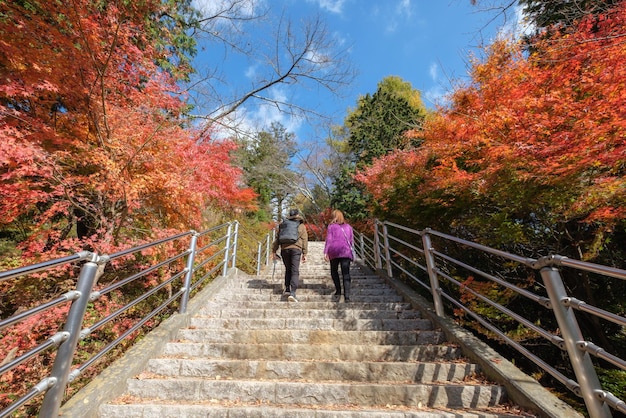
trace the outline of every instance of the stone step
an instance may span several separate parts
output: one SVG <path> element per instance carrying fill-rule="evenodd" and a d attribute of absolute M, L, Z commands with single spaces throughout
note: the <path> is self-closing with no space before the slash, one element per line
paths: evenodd
<path fill-rule="evenodd" d="M 312 277 L 300 277 L 299 283 L 307 286 L 311 286 L 327 288 L 333 288 L 334 284 L 329 274 L 328 276 Z M 262 278 L 258 278 L 251 282 L 241 283 L 233 283 L 233 286 L 243 286 L 247 287 L 264 286 L 276 286 L 284 284 L 283 273 L 279 277 L 269 278 L 266 279 Z M 372 279 L 358 278 L 359 279 L 352 277 L 351 284 L 362 287 L 388 287 L 389 285 L 379 279 L 370 278 Z"/>
<path fill-rule="evenodd" d="M 215 297 L 215 301 L 228 301 L 233 303 L 237 303 L 248 301 L 270 301 L 274 302 L 283 300 L 287 301 L 287 295 L 271 293 L 267 292 L 249 293 L 243 294 L 239 293 L 219 294 Z M 361 295 L 357 294 L 350 298 L 353 303 L 390 303 L 394 302 L 399 303 L 404 301 L 402 297 L 394 293 L 373 295 Z M 301 293 L 297 291 L 297 298 L 299 302 L 309 302 L 328 301 L 331 295 L 324 295 Z"/>
<path fill-rule="evenodd" d="M 298 310 L 298 316 L 301 318 L 330 318 L 346 320 L 363 319 L 416 319 L 421 317 L 420 311 L 410 310 L 386 310 L 370 309 L 366 310 L 356 309 L 331 309 L 327 308 L 311 307 L 309 302 L 305 307 Z M 206 307 L 199 312 L 199 317 L 226 318 L 289 318 L 293 317 L 293 312 L 288 309 L 283 309 L 285 303 L 281 303 L 261 308 L 249 307 L 220 309 L 217 304 L 212 307 Z"/>
<path fill-rule="evenodd" d="M 316 408 L 312 409 L 298 408 L 293 405 L 260 405 L 256 403 L 247 404 L 243 402 L 221 402 L 215 399 L 210 399 L 200 403 L 173 404 L 167 401 L 135 399 L 129 396 L 119 400 L 117 404 L 110 404 L 101 409 L 100 418 L 118 418 L 122 417 L 145 418 L 151 417 L 166 418 L 209 418 L 218 417 L 241 418 L 337 418 L 520 418 L 520 414 L 496 413 L 481 411 L 464 410 L 454 411 L 434 410 L 422 407 L 412 408 L 401 407 L 395 410 L 389 405 L 382 405 L 375 409 L 362 407 L 354 405 L 331 408 Z"/>
<path fill-rule="evenodd" d="M 293 359 L 297 361 L 281 360 L 221 359 L 193 359 L 159 358 L 149 360 L 147 372 L 166 377 L 189 377 L 223 379 L 233 379 L 292 380 L 296 381 L 305 380 L 319 383 L 323 381 L 368 382 L 378 383 L 389 382 L 412 382 L 417 383 L 450 382 L 460 382 L 478 373 L 478 367 L 474 364 L 458 362 L 454 363 L 446 362 L 435 363 L 431 362 L 417 362 L 413 363 L 370 361 L 328 361 Z"/>
<path fill-rule="evenodd" d="M 245 289 L 239 290 L 235 290 L 235 293 L 221 294 L 222 298 L 218 298 L 218 300 L 227 298 L 231 301 L 234 295 L 245 296 L 261 295 L 268 296 L 270 295 L 279 297 L 283 295 L 284 289 L 282 286 L 279 288 Z M 350 293 L 351 297 L 357 297 L 361 299 L 365 297 L 377 297 L 380 299 L 394 298 L 397 294 L 393 289 L 383 288 L 376 289 L 370 288 L 363 289 L 359 288 L 353 288 Z M 316 296 L 321 300 L 331 300 L 335 293 L 334 289 L 327 288 L 321 289 L 315 289 L 298 287 L 296 296 L 301 297 L 305 296 L 310 299 Z M 242 300 L 241 296 L 238 300 Z"/>
<path fill-rule="evenodd" d="M 207 358 L 283 360 L 288 359 L 325 360 L 332 359 L 342 361 L 391 361 L 396 362 L 400 361 L 411 362 L 457 361 L 462 356 L 459 347 L 441 344 L 415 345 L 386 345 L 323 344 L 263 343 L 255 344 L 239 343 L 171 342 L 165 345 L 163 355 L 176 358 Z"/>
<path fill-rule="evenodd" d="M 484 381 L 476 364 L 465 362 L 459 347 L 447 344 L 444 333 L 436 328 L 380 277 L 368 274 L 353 263 L 351 303 L 333 297 L 334 289 L 328 265 L 322 258 L 323 243 L 310 243 L 308 261 L 300 266 L 301 284 L 297 292 L 298 303 L 289 302 L 283 293 L 284 269 L 282 262 L 269 265 L 262 275 L 253 277 L 240 274 L 211 296 L 204 307 L 189 319 L 188 327 L 178 330 L 175 339 L 167 343 L 159 355 L 151 359 L 143 373 L 127 381 L 127 391 L 124 396 L 100 408 L 100 418 L 198 417 L 401 418 L 509 418 L 519 415 L 504 408 L 507 398 L 504 388 Z"/>
<path fill-rule="evenodd" d="M 387 284 L 373 281 L 365 283 L 356 283 L 352 280 L 351 285 L 354 290 L 363 291 L 395 291 L 392 287 Z M 306 280 L 307 281 L 298 282 L 298 290 L 314 290 L 320 292 L 325 292 L 332 291 L 334 294 L 335 288 L 333 282 L 326 283 L 322 282 L 313 282 Z M 246 291 L 244 289 L 264 289 L 278 291 L 282 291 L 284 283 L 264 283 L 261 282 L 257 283 L 250 283 L 239 288 L 243 289 L 238 292 Z"/>
<path fill-rule="evenodd" d="M 300 277 L 306 280 L 316 280 L 330 282 L 332 283 L 330 269 L 318 269 L 320 270 L 300 271 Z M 353 268 L 350 273 L 351 278 L 356 281 L 361 281 L 374 280 L 382 282 L 379 276 L 371 274 L 364 274 L 359 269 Z M 274 273 L 270 270 L 269 274 L 266 272 L 255 277 L 253 280 L 260 279 L 278 281 L 284 279 L 284 268 L 277 268 Z"/>
<path fill-rule="evenodd" d="M 300 274 L 307 277 L 312 277 L 323 276 L 330 277 L 330 265 L 314 266 L 310 265 L 304 269 L 301 264 Z M 270 264 L 267 269 L 261 271 L 259 277 L 276 277 L 280 271 L 280 273 L 284 273 L 285 269 L 282 263 L 277 263 L 274 271 L 274 264 Z M 376 274 L 361 270 L 359 266 L 353 264 L 350 270 L 351 276 L 360 277 L 375 277 Z M 341 272 L 339 272 L 340 276 Z"/>
<path fill-rule="evenodd" d="M 238 286 L 230 286 L 231 289 L 235 289 L 239 293 L 244 293 L 249 292 L 254 293 L 259 291 L 282 292 L 284 288 L 284 284 L 282 281 L 279 283 L 254 283 Z M 298 291 L 307 291 L 311 293 L 328 294 L 333 294 L 335 291 L 333 283 L 321 283 L 305 281 L 306 282 L 299 282 Z M 356 292 L 368 293 L 379 292 L 395 293 L 395 290 L 386 284 L 374 282 L 367 283 L 361 283 L 357 284 L 351 283 L 351 288 Z"/>
<path fill-rule="evenodd" d="M 368 303 L 364 302 L 354 303 L 338 303 L 329 299 L 323 301 L 299 302 L 298 309 L 299 314 L 315 313 L 322 310 L 329 312 L 334 312 L 338 315 L 353 315 L 359 312 L 365 312 L 366 315 L 372 312 L 403 312 L 419 314 L 419 311 L 411 310 L 411 305 L 405 302 L 379 303 Z M 236 306 L 229 304 L 224 301 L 208 303 L 205 307 L 200 310 L 199 314 L 204 316 L 204 312 L 210 312 L 218 310 L 222 307 L 225 312 L 253 310 L 264 310 L 270 312 L 274 311 L 289 312 L 288 306 L 283 299 L 273 301 L 246 301 L 238 303 Z"/>
<path fill-rule="evenodd" d="M 313 283 L 322 283 L 333 284 L 330 271 L 326 270 L 327 271 L 311 272 L 304 274 L 300 273 L 300 278 L 305 281 Z M 255 277 L 239 280 L 239 282 L 246 282 L 253 283 L 257 282 L 276 283 L 284 282 L 284 270 L 279 271 L 278 268 L 272 277 L 272 275 L 263 274 Z M 356 283 L 379 283 L 384 284 L 385 282 L 379 277 L 375 275 L 369 275 L 360 273 L 358 270 L 352 270 L 350 274 L 352 281 Z"/>
<path fill-rule="evenodd" d="M 255 402 L 261 404 L 270 404 L 348 407 L 352 405 L 366 406 L 386 405 L 412 407 L 485 409 L 507 401 L 504 389 L 498 385 L 449 383 L 443 384 L 416 384 L 396 382 L 390 384 L 349 382 L 321 382 L 274 380 L 270 381 L 258 380 L 226 380 L 178 377 L 173 379 L 167 378 L 137 378 L 128 380 L 128 394 L 132 397 L 140 397 L 146 399 L 160 399 L 175 402 L 204 401 L 213 399 L 237 402 Z"/>
<path fill-rule="evenodd" d="M 302 317 L 292 312 L 292 318 L 227 318 L 195 317 L 191 319 L 190 324 L 191 328 L 213 329 L 221 331 L 230 330 L 317 330 L 340 331 L 397 331 L 428 330 L 432 329 L 432 322 L 427 319 L 356 319 L 314 318 Z"/>
<path fill-rule="evenodd" d="M 407 331 L 343 331 L 321 330 L 304 330 L 300 329 L 290 330 L 221 330 L 217 332 L 211 329 L 181 329 L 178 334 L 178 341 L 214 343 L 226 342 L 254 344 L 280 343 L 335 344 L 400 345 L 440 344 L 445 340 L 442 332 L 435 330 Z"/>

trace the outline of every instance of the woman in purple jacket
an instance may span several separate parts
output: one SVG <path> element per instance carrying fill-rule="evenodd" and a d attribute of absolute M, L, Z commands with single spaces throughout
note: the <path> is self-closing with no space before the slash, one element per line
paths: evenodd
<path fill-rule="evenodd" d="M 338 302 L 342 293 L 338 270 L 340 265 L 343 279 L 343 286 L 344 302 L 350 302 L 350 286 L 351 282 L 350 271 L 350 264 L 354 257 L 352 252 L 353 240 L 353 231 L 350 225 L 346 223 L 343 213 L 338 210 L 333 210 L 332 214 L 333 218 L 327 229 L 327 233 L 324 251 L 324 257 L 326 261 L 330 261 L 331 276 L 336 289 L 335 296 Z"/>

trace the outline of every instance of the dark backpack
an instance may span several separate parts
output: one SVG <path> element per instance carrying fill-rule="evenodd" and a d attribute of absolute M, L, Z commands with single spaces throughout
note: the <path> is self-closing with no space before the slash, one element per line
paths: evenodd
<path fill-rule="evenodd" d="M 278 236 L 278 240 L 279 244 L 294 244 L 297 242 L 299 234 L 298 229 L 300 222 L 296 220 L 286 219 L 279 224 Z"/>

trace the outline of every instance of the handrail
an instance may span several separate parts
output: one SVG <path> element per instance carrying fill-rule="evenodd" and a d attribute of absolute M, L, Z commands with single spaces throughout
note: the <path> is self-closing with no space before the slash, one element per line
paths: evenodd
<path fill-rule="evenodd" d="M 357 256 L 366 265 L 391 277 L 402 276 L 430 293 L 436 315 L 444 317 L 453 310 L 464 312 L 467 320 L 473 320 L 472 328 L 487 330 L 555 379 L 583 400 L 590 418 L 607 418 L 612 416 L 611 410 L 626 412 L 626 403 L 601 385 L 593 357 L 605 361 L 622 370 L 626 370 L 626 361 L 583 337 L 575 312 L 581 312 L 622 326 L 626 325 L 626 318 L 617 313 L 581 301 L 568 293 L 561 277 L 561 269 L 566 268 L 595 274 L 603 278 L 626 279 L 626 270 L 580 261 L 557 255 L 552 255 L 535 259 L 510 253 L 430 229 L 418 230 L 394 223 L 375 221 L 373 230 L 365 233 L 355 232 Z M 529 334 L 546 340 L 563 353 L 569 361 L 573 376 L 568 377 L 520 343 L 509 337 L 506 331 L 499 328 L 476 307 L 489 308 L 515 322 Z M 537 318 L 527 318 L 499 302 L 480 290 L 482 286 L 472 286 L 476 280 L 501 289 L 497 294 L 515 294 L 552 312 L 556 332 L 548 330 L 535 322 Z M 538 277 L 538 281 L 543 284 L 546 294 L 539 294 L 516 284 L 520 279 L 513 277 L 505 277 L 505 273 L 512 264 Z M 488 255 L 491 263 L 501 260 L 497 275 L 487 272 L 463 258 L 468 253 Z M 450 250 L 454 245 L 464 249 L 455 256 Z"/>
<path fill-rule="evenodd" d="M 68 256 L 31 265 L 22 267 L 3 272 L 0 272 L 0 282 L 24 275 L 46 270 L 72 262 L 84 260 L 92 256 L 92 253 L 85 251 Z"/>
<path fill-rule="evenodd" d="M 254 263 L 267 263 L 269 245 L 261 245 L 269 241 L 269 235 L 258 241 L 253 234 L 240 227 L 236 220 L 216 226 L 201 232 L 189 231 L 146 243 L 108 255 L 100 255 L 85 251 L 69 256 L 11 270 L 0 273 L 0 281 L 20 280 L 36 272 L 48 272 L 52 269 L 83 262 L 75 288 L 56 298 L 0 320 L 0 343 L 28 319 L 42 315 L 59 315 L 50 311 L 67 303 L 70 309 L 65 315 L 57 318 L 59 324 L 65 323 L 63 330 L 52 329 L 53 336 L 38 344 L 20 351 L 14 349 L 0 365 L 0 376 L 25 365 L 36 357 L 46 355 L 52 358 L 52 349 L 57 351 L 49 376 L 45 376 L 24 393 L 9 394 L 14 398 L 11 403 L 0 405 L 0 418 L 7 417 L 43 394 L 43 398 L 38 411 L 27 410 L 28 416 L 38 413 L 40 417 L 57 417 L 67 387 L 102 358 L 125 341 L 132 341 L 141 329 L 154 322 L 148 329 L 153 328 L 161 320 L 157 317 L 164 313 L 185 312 L 187 301 L 193 292 L 209 278 L 214 278 L 220 271 L 223 276 L 236 267 L 237 260 L 244 262 L 244 270 L 259 275 L 262 267 Z M 131 273 L 135 256 L 147 261 L 146 251 L 157 250 L 163 254 L 162 258 Z M 111 313 L 99 318 L 93 316 L 94 308 L 87 317 L 86 313 L 89 306 L 95 307 L 97 303 L 106 304 Z M 105 347 L 93 352 L 84 352 L 77 344 L 82 340 L 88 346 L 90 339 Z M 117 265 L 123 265 L 124 277 L 116 277 L 116 271 L 109 271 L 114 259 Z M 255 248 L 238 257 L 237 252 L 240 247 Z M 77 353 L 81 353 L 82 364 L 72 367 Z M 134 316 L 136 311 L 148 311 L 147 313 Z"/>
<path fill-rule="evenodd" d="M 561 277 L 561 269 L 566 268 L 616 279 L 626 279 L 626 271 L 555 255 L 535 259 L 516 255 L 430 229 L 418 230 L 394 223 L 376 221 L 370 234 L 355 231 L 355 257 L 361 262 L 392 277 L 402 275 L 430 293 L 437 316 L 444 316 L 452 309 L 462 311 L 477 324 L 494 335 L 584 400 L 590 418 L 609 418 L 612 410 L 626 412 L 626 403 L 601 386 L 592 356 L 626 371 L 626 361 L 583 337 L 574 312 L 581 312 L 622 326 L 626 325 L 626 317 L 589 304 L 567 293 Z M 98 360 L 135 334 L 166 310 L 183 313 L 189 296 L 209 278 L 219 274 L 225 275 L 238 264 L 258 275 L 262 265 L 269 265 L 271 234 L 258 241 L 236 221 L 223 224 L 201 232 L 189 231 L 108 255 L 85 252 L 0 273 L 0 281 L 17 280 L 26 275 L 83 262 L 75 288 L 56 298 L 0 321 L 0 331 L 9 331 L 31 317 L 50 312 L 66 303 L 71 305 L 66 315 L 58 320 L 66 326 L 61 330 L 55 329 L 49 339 L 14 355 L 0 364 L 0 375 L 21 366 L 36 356 L 45 355 L 56 348 L 57 352 L 51 372 L 0 412 L 0 418 L 6 417 L 43 394 L 39 417 L 56 417 L 66 388 Z M 514 321 L 534 336 L 545 339 L 568 357 L 574 377 L 567 376 L 511 337 L 481 313 L 477 306 L 489 307 Z M 499 287 L 503 291 L 518 295 L 552 313 L 557 333 L 549 330 L 503 303 L 481 292 L 479 286 L 473 286 L 470 277 Z M 537 276 L 547 292 L 543 295 L 519 286 L 517 277 L 506 277 L 504 265 L 497 273 L 488 272 L 464 259 L 463 254 L 470 251 L 500 259 L 509 266 L 513 263 Z M 126 329 L 108 333 L 114 337 L 100 350 L 71 370 L 79 342 L 104 337 L 95 335 L 96 331 L 106 334 L 106 326 L 120 324 L 125 316 L 154 298 L 156 307 L 129 322 Z M 118 264 L 145 251 L 169 247 L 161 259 L 121 277 L 112 278 L 108 268 L 114 259 Z M 85 318 L 87 307 L 106 302 L 110 304 L 112 313 L 100 318 Z M 114 300 L 130 285 L 129 301 Z M 454 245 L 462 246 L 463 253 L 447 250 Z M 147 288 L 137 283 L 154 282 Z M 125 270 L 133 265 L 127 260 Z"/>

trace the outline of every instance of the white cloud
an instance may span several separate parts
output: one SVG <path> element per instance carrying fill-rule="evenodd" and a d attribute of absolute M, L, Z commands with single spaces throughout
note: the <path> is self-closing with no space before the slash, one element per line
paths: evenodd
<path fill-rule="evenodd" d="M 231 127 L 223 126 L 217 129 L 221 132 L 217 132 L 215 138 L 224 138 L 232 136 L 236 132 L 236 136 L 245 137 L 254 137 L 260 130 L 268 129 L 273 122 L 277 122 L 284 126 L 287 131 L 297 134 L 303 124 L 303 120 L 299 118 L 280 111 L 275 103 L 285 103 L 288 99 L 284 89 L 279 87 L 273 87 L 269 95 L 269 101 L 256 100 L 240 108 L 233 114 L 229 116 L 229 120 L 225 124 Z"/>
<path fill-rule="evenodd" d="M 233 0 L 192 0 L 192 7 L 193 7 L 201 12 L 203 16 L 214 16 L 218 14 L 227 15 L 237 14 L 238 15 L 250 17 L 255 15 L 257 10 L 263 6 L 266 0 L 244 0 L 239 2 L 235 10 L 228 11 Z"/>
<path fill-rule="evenodd" d="M 336 14 L 342 14 L 344 5 L 346 2 L 346 0 L 307 0 L 308 2 L 315 3 L 322 9 Z"/>
<path fill-rule="evenodd" d="M 439 68 L 438 64 L 434 63 L 430 63 L 432 64 L 429 67 L 429 74 L 431 78 L 434 82 L 437 82 L 438 80 L 439 72 Z"/>
<path fill-rule="evenodd" d="M 249 66 L 244 73 L 246 78 L 254 80 L 256 78 L 257 74 L 257 66 L 253 65 L 254 66 Z"/>
<path fill-rule="evenodd" d="M 399 23 L 394 19 L 389 19 L 387 24 L 385 28 L 386 32 L 391 33 L 395 32 L 397 29 L 399 25 Z"/>
<path fill-rule="evenodd" d="M 424 92 L 423 97 L 424 101 L 426 105 L 444 106 L 447 102 L 449 92 L 440 85 L 434 85 Z"/>
<path fill-rule="evenodd" d="M 450 85 L 444 81 L 446 80 L 445 73 L 442 81 L 442 70 L 440 64 L 433 61 L 429 66 L 428 71 L 429 76 L 432 82 L 431 86 L 422 94 L 426 105 L 444 106 L 449 103 Z"/>
<path fill-rule="evenodd" d="M 400 0 L 398 4 L 396 6 L 396 13 L 401 16 L 408 18 L 412 17 L 412 13 L 411 0 Z"/>
<path fill-rule="evenodd" d="M 413 14 L 413 8 L 410 0 L 399 0 L 396 4 L 395 8 L 391 8 L 391 13 L 384 19 L 387 23 L 385 28 L 386 32 L 391 33 L 396 32 L 402 23 L 407 21 L 412 18 Z"/>
<path fill-rule="evenodd" d="M 515 39 L 518 39 L 524 36 L 529 35 L 535 32 L 536 28 L 527 16 L 523 13 L 523 7 L 519 6 L 514 6 L 514 19 L 510 19 L 506 24 L 504 24 L 498 33 L 497 37 L 511 37 Z"/>

